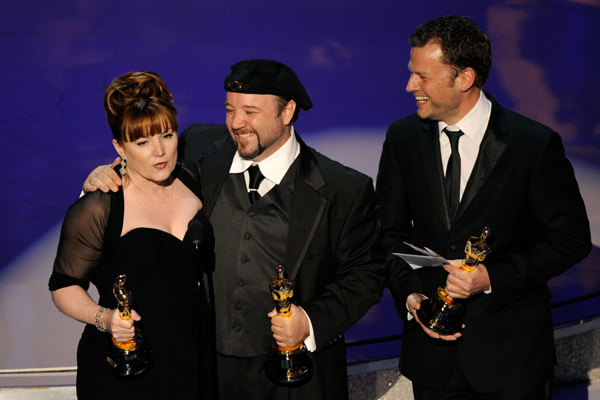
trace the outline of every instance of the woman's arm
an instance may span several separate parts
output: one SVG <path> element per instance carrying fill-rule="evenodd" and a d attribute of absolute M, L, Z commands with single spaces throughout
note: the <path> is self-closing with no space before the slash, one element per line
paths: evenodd
<path fill-rule="evenodd" d="M 55 290 L 51 292 L 53 301 L 58 309 L 68 316 L 81 322 L 97 326 L 109 332 L 118 341 L 124 341 L 132 339 L 134 335 L 134 329 L 133 325 L 134 321 L 138 321 L 142 318 L 132 309 L 132 320 L 121 320 L 117 309 L 102 311 L 102 307 L 97 304 L 82 287 L 76 285 L 72 285 Z M 98 312 L 98 321 L 96 321 Z"/>

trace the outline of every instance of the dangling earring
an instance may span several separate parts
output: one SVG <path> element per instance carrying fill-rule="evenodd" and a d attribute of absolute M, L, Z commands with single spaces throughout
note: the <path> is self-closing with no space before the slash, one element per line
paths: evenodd
<path fill-rule="evenodd" d="M 124 159 L 122 159 L 121 164 L 121 168 L 120 166 L 119 172 L 121 175 L 122 176 L 126 175 L 127 171 L 126 170 L 126 160 Z"/>

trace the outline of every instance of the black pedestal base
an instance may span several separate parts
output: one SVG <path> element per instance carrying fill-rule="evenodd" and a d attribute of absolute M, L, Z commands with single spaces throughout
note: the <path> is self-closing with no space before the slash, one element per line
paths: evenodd
<path fill-rule="evenodd" d="M 105 363 L 109 371 L 113 374 L 120 377 L 126 378 L 138 376 L 143 374 L 151 367 L 152 361 L 152 353 L 148 346 L 142 341 L 137 341 L 135 350 L 123 350 L 110 343 L 105 353 Z"/>
<path fill-rule="evenodd" d="M 312 362 L 308 356 L 306 349 L 303 347 L 298 351 L 285 352 L 281 351 L 276 351 L 265 366 L 265 371 L 269 379 L 274 383 L 285 386 L 299 386 L 307 382 L 313 376 L 313 367 Z"/>
<path fill-rule="evenodd" d="M 441 335 L 451 335 L 462 330 L 462 317 L 464 313 L 464 308 L 462 304 L 456 303 L 449 303 L 439 298 L 434 300 L 428 299 L 421 301 L 421 308 L 416 312 L 421 322 L 428 328 Z"/>

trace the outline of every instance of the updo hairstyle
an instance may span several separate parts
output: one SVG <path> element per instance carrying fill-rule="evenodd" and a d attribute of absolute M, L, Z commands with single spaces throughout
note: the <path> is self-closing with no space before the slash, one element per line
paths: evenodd
<path fill-rule="evenodd" d="M 173 97 L 162 78 L 153 72 L 145 71 L 138 72 L 128 72 L 114 79 L 104 92 L 104 107 L 106 111 L 107 120 L 115 140 L 120 143 L 134 141 L 142 137 L 148 137 L 168 131 L 176 132 L 178 127 L 176 116 L 177 112 L 173 104 Z"/>

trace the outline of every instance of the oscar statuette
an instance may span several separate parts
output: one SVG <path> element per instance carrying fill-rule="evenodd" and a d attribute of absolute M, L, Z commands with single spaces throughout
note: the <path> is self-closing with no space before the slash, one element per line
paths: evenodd
<path fill-rule="evenodd" d="M 312 362 L 308 356 L 303 342 L 293 347 L 280 347 L 273 341 L 274 352 L 265 367 L 266 373 L 270 380 L 278 384 L 286 386 L 297 386 L 306 382 L 312 377 L 313 371 Z M 279 277 L 271 283 L 269 287 L 279 316 L 286 317 L 291 317 L 291 307 L 295 284 L 293 280 L 284 278 L 284 267 L 281 265 L 275 268 Z"/>
<path fill-rule="evenodd" d="M 437 299 L 426 299 L 421 302 L 421 306 L 417 313 L 420 320 L 425 326 L 441 335 L 452 335 L 462 329 L 462 317 L 464 313 L 464 304 L 450 297 L 446 292 L 445 288 L 437 287 Z M 490 229 L 486 226 L 479 237 L 475 236 L 471 236 L 466 244 L 465 251 L 466 256 L 463 260 L 460 268 L 465 271 L 472 272 L 476 270 L 479 263 L 484 260 L 491 250 L 486 241 L 490 233 Z"/>
<path fill-rule="evenodd" d="M 150 368 L 152 361 L 152 352 L 143 340 L 141 335 L 136 327 L 134 336 L 131 340 L 120 342 L 111 337 L 112 341 L 108 346 L 105 352 L 105 363 L 110 372 L 119 377 L 131 377 L 141 375 Z M 126 275 L 119 275 L 116 279 L 113 285 L 113 293 L 117 299 L 120 319 L 129 320 L 131 317 L 131 310 L 133 297 L 131 292 L 125 288 L 125 283 L 127 279 Z"/>

